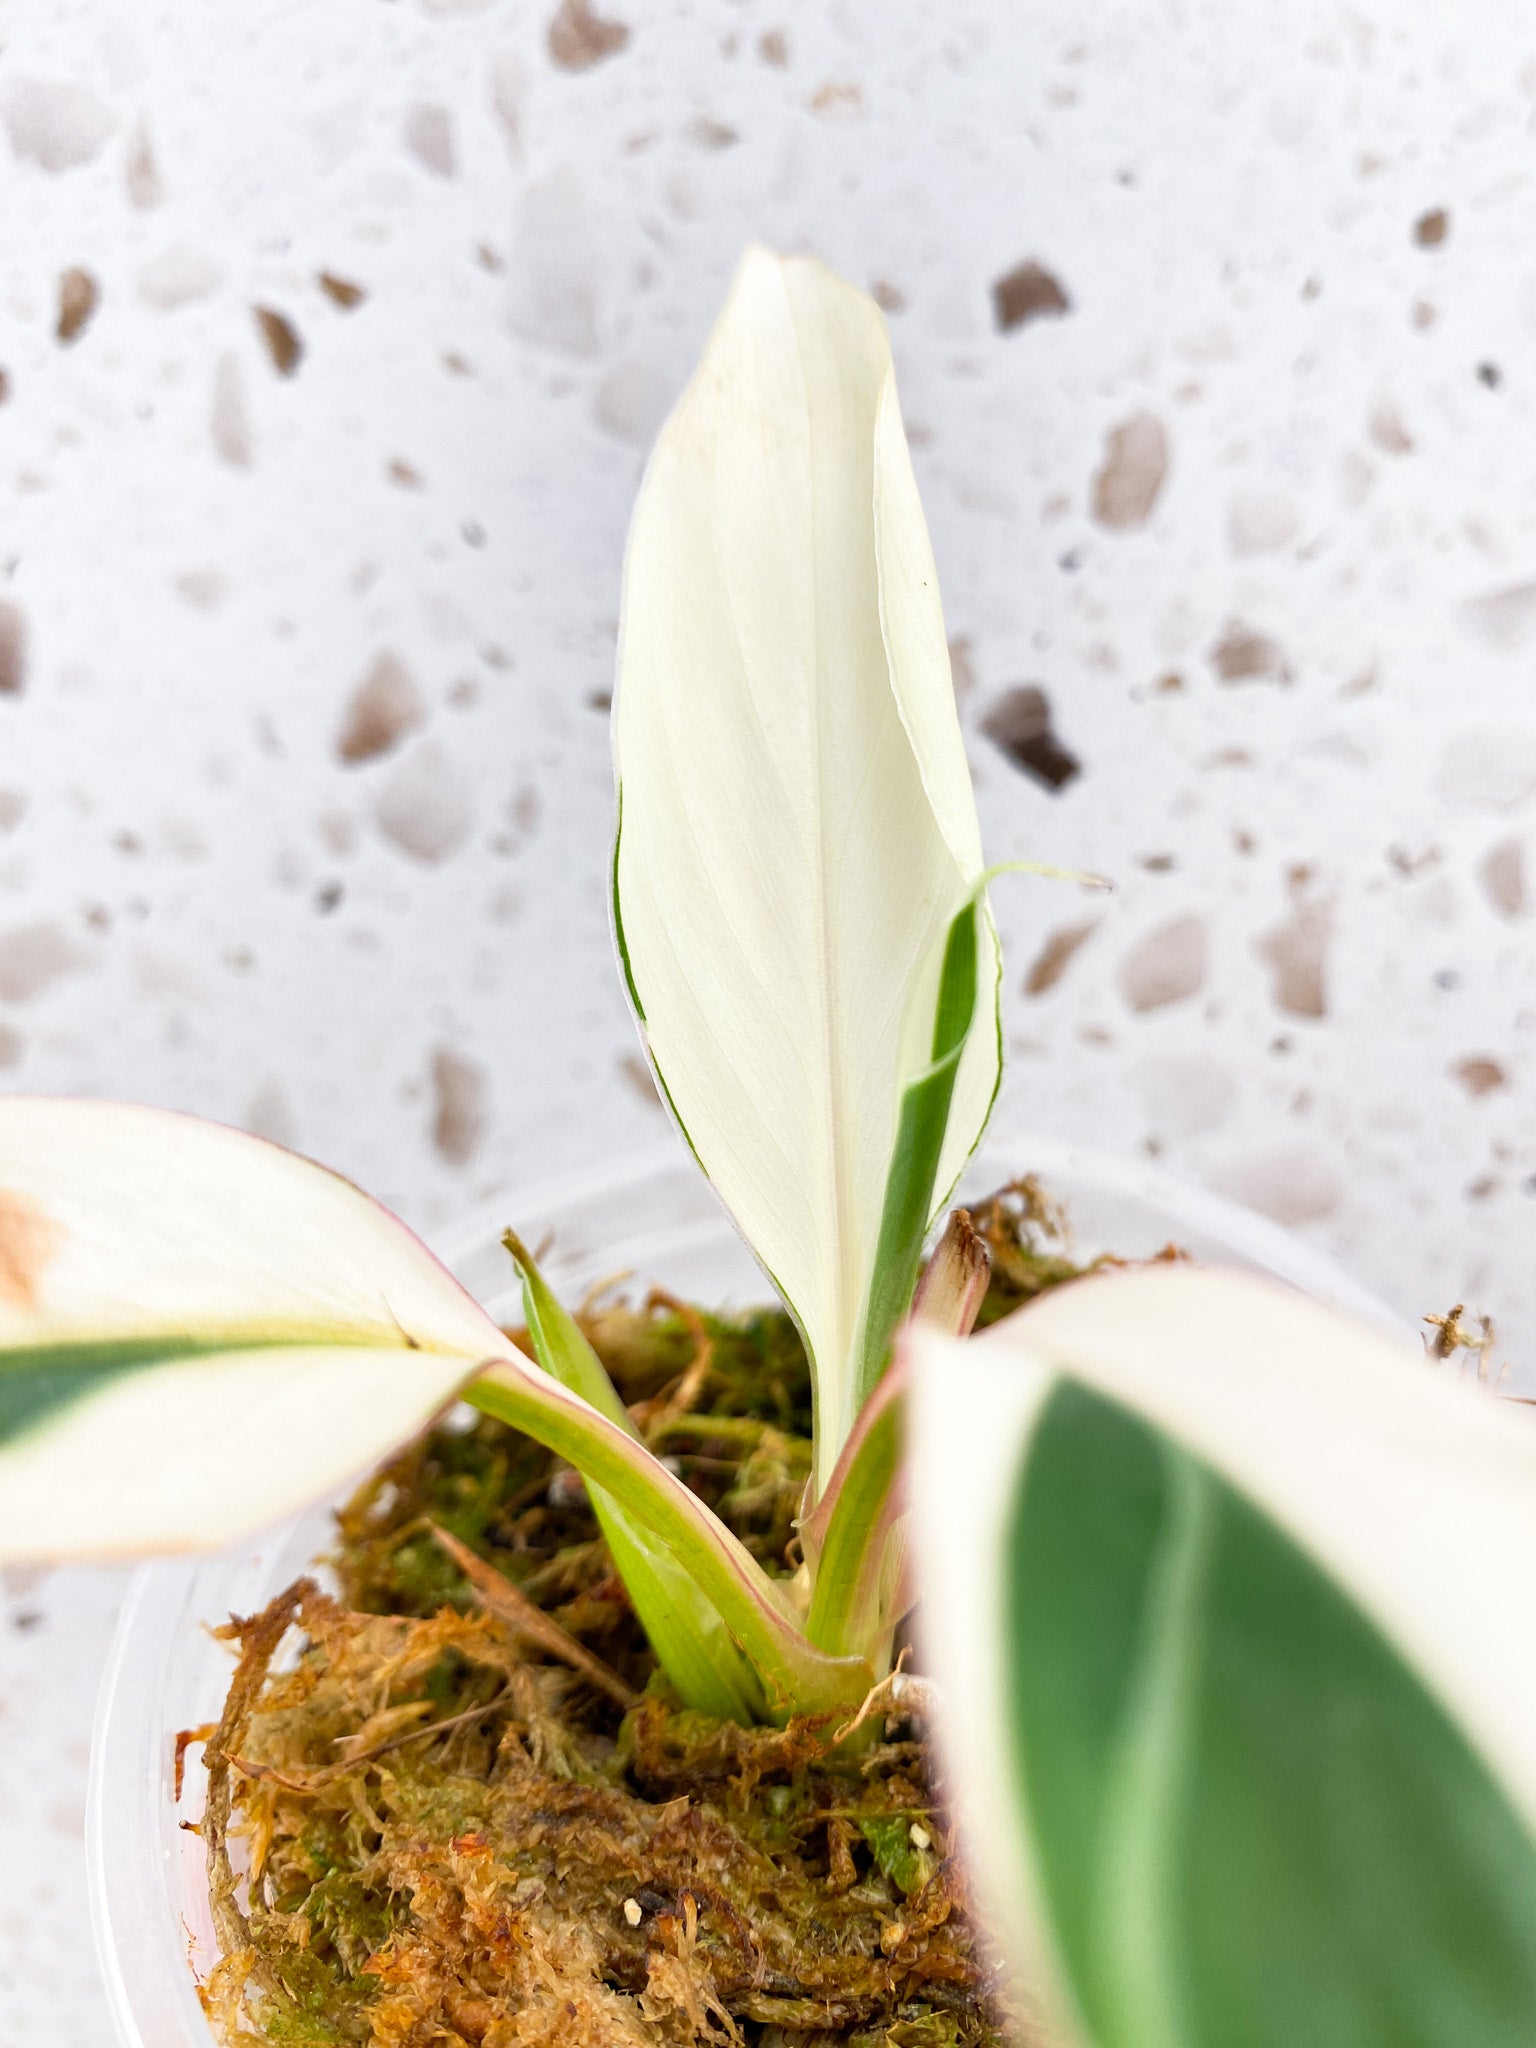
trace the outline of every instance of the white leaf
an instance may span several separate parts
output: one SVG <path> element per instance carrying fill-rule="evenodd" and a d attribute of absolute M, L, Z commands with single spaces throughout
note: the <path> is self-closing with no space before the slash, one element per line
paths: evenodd
<path fill-rule="evenodd" d="M 900 423 L 887 338 L 876 306 L 814 260 L 748 253 L 695 378 L 661 435 L 643 485 L 628 545 L 615 729 L 621 803 L 614 897 L 628 974 L 656 1067 L 698 1158 L 803 1326 L 815 1364 L 823 1481 L 852 1422 L 849 1367 L 870 1275 L 902 1089 L 929 1061 L 941 950 L 949 924 L 982 870 L 975 812 L 956 715 L 933 562 Z M 961 1068 L 935 1202 L 940 1203 L 982 1129 L 997 1084 L 996 940 L 986 923 L 978 1021 Z"/>

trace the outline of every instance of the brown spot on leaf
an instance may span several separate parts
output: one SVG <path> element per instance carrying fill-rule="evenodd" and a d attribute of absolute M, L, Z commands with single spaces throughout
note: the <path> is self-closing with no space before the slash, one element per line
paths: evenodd
<path fill-rule="evenodd" d="M 1119 981 L 1122 994 L 1130 1009 L 1140 1013 L 1186 1000 L 1199 993 L 1205 982 L 1208 962 L 1208 943 L 1205 923 L 1198 915 L 1184 914 L 1155 927 L 1132 947 L 1120 964 Z"/>
<path fill-rule="evenodd" d="M 67 1234 L 61 1225 L 37 1204 L 34 1198 L 19 1192 L 0 1189 L 0 1303 L 25 1313 L 36 1306 L 41 1276 L 58 1252 Z"/>
<path fill-rule="evenodd" d="M 56 335 L 61 344 L 70 345 L 80 336 L 96 312 L 100 297 L 99 288 L 91 273 L 78 266 L 70 266 L 60 275 Z"/>
<path fill-rule="evenodd" d="M 1021 769 L 1052 792 L 1058 792 L 1081 772 L 1081 761 L 1059 741 L 1053 730 L 1048 697 L 1037 685 L 1020 685 L 1006 691 L 991 707 L 981 722 L 981 730 Z"/>
<path fill-rule="evenodd" d="M 1520 839 L 1510 838 L 1497 843 L 1486 852 L 1478 866 L 1478 879 L 1491 906 L 1498 915 L 1507 919 L 1517 918 L 1523 912 L 1526 900 L 1523 848 Z"/>
<path fill-rule="evenodd" d="M 1451 1071 L 1472 1097 L 1477 1098 L 1506 1087 L 1508 1080 L 1505 1070 L 1498 1062 L 1487 1056 L 1469 1056 L 1458 1062 Z"/>
<path fill-rule="evenodd" d="M 363 302 L 367 295 L 365 288 L 355 282 L 329 271 L 321 271 L 317 276 L 317 282 L 322 291 L 338 306 L 344 310 L 350 311 Z"/>
<path fill-rule="evenodd" d="M 623 50 L 629 43 L 631 32 L 627 24 L 598 16 L 588 0 L 562 0 L 562 4 L 550 23 L 547 33 L 547 43 L 551 59 L 561 68 L 572 71 L 582 71 Z"/>
<path fill-rule="evenodd" d="M 337 752 L 341 761 L 351 766 L 376 759 L 392 751 L 403 738 L 425 720 L 427 706 L 409 670 L 396 654 L 386 649 L 376 657 L 349 700 L 337 741 Z"/>
<path fill-rule="evenodd" d="M 285 314 L 271 307 L 257 306 L 253 311 L 263 341 L 274 366 L 281 375 L 289 378 L 296 373 L 304 353 L 304 345 L 298 330 Z"/>
<path fill-rule="evenodd" d="M 789 45 L 786 33 L 781 29 L 769 29 L 758 38 L 757 48 L 760 59 L 765 63 L 776 68 L 785 68 L 789 61 Z"/>
<path fill-rule="evenodd" d="M 1426 248 L 1441 246 L 1446 240 L 1449 232 L 1450 218 L 1446 208 L 1433 208 L 1421 214 L 1415 222 L 1413 229 L 1413 240 L 1418 246 Z"/>
<path fill-rule="evenodd" d="M 1227 683 L 1260 680 L 1290 683 L 1292 675 L 1281 648 L 1272 638 L 1238 621 L 1233 621 L 1227 625 L 1211 650 L 1209 658 L 1220 680 Z"/>
<path fill-rule="evenodd" d="M 437 1153 L 450 1165 L 461 1166 L 470 1162 L 481 1144 L 488 1119 L 489 1091 L 487 1071 L 477 1062 L 446 1047 L 438 1047 L 432 1055 L 431 1070 L 434 1110 L 432 1136 Z"/>
<path fill-rule="evenodd" d="M 20 607 L 8 601 L 0 601 L 0 696 L 20 696 L 26 687 L 28 664 L 28 634 L 26 617 Z"/>
<path fill-rule="evenodd" d="M 1030 259 L 1022 262 L 994 282 L 991 289 L 995 322 L 1001 332 L 1010 332 L 1037 318 L 1064 316 L 1071 308 L 1070 298 L 1055 276 L 1036 260 Z"/>
<path fill-rule="evenodd" d="M 1032 998 L 1040 996 L 1056 985 L 1073 959 L 1099 926 L 1096 918 L 1075 925 L 1059 928 L 1048 935 L 1043 945 L 1028 969 L 1023 986 L 1025 995 Z"/>
<path fill-rule="evenodd" d="M 870 284 L 870 294 L 885 313 L 895 315 L 904 311 L 908 303 L 907 295 L 897 284 L 881 276 L 872 280 Z"/>
<path fill-rule="evenodd" d="M 9 374 L 4 368 L 0 366 L 0 405 L 7 403 L 12 395 L 12 382 Z"/>
<path fill-rule="evenodd" d="M 1326 968 L 1333 921 L 1330 906 L 1316 900 L 1299 903 L 1287 919 L 1254 942 L 1257 953 L 1272 969 L 1272 996 L 1279 1009 L 1294 1016 L 1316 1018 L 1327 1014 Z"/>
<path fill-rule="evenodd" d="M 1106 438 L 1104 459 L 1093 483 L 1092 506 L 1094 516 L 1102 525 L 1119 531 L 1141 525 L 1147 520 L 1164 484 L 1170 460 L 1167 434 L 1160 421 L 1149 412 L 1142 412 L 1110 430 Z"/>

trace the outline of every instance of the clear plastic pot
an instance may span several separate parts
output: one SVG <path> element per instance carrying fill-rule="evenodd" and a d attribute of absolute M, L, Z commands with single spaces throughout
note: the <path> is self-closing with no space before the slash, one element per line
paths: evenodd
<path fill-rule="evenodd" d="M 176 1733 L 218 1719 L 231 1667 L 229 1653 L 207 1633 L 230 1614 L 255 1612 L 325 1549 L 330 1536 L 329 1507 L 324 1507 L 231 1553 L 202 1560 L 151 1564 L 139 1570 L 126 1600 L 97 1709 L 87 1824 L 92 1910 L 100 1959 L 121 2048 L 212 2048 L 194 1983 L 216 1960 L 200 1839 L 181 1826 L 203 1809 L 201 1751 L 190 1750 L 180 1804 L 174 1798 Z M 495 1316 L 515 1321 L 519 1311 L 499 1231 L 512 1219 L 531 1243 L 548 1242 L 547 1272 L 568 1299 L 621 1272 L 713 1305 L 765 1299 L 766 1285 L 693 1162 L 674 1149 L 508 1200 L 446 1241 L 446 1262 Z M 1076 1250 L 1144 1257 L 1173 1240 L 1197 1257 L 1261 1270 L 1316 1297 L 1400 1332 L 1402 1325 L 1326 1255 L 1251 1212 L 1184 1184 L 1143 1163 L 1111 1158 L 1056 1141 L 992 1138 L 967 1173 L 961 1194 L 981 1195 L 1022 1171 L 1035 1172 L 1068 1208 Z"/>

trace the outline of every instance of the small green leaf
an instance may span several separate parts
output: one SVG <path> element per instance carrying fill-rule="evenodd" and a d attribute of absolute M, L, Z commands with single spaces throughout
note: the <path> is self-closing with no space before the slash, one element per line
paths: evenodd
<path fill-rule="evenodd" d="M 867 1659 L 824 1653 L 808 1641 L 792 1615 L 783 1591 L 701 1501 L 624 1428 L 526 1360 L 498 1360 L 466 1389 L 465 1398 L 553 1450 L 583 1474 L 595 1496 L 607 1495 L 619 1513 L 620 1546 L 628 1537 L 645 1546 L 638 1554 L 643 1598 L 655 1597 L 661 1638 L 699 1659 L 697 1683 L 709 1682 L 702 1665 L 714 1653 L 712 1643 L 735 1644 L 760 1689 L 767 1717 L 785 1722 L 793 1713 L 837 1709 L 861 1701 L 874 1679 Z M 720 1621 L 716 1636 L 702 1636 L 710 1610 Z M 632 1558 L 616 1550 L 616 1561 L 627 1570 Z"/>
<path fill-rule="evenodd" d="M 589 1488 L 593 1509 L 652 1649 L 684 1703 L 716 1716 L 749 1724 L 763 1717 L 765 1701 L 764 1687 L 713 1605 L 704 1596 L 682 1560 L 660 1544 L 604 1488 Z M 519 1238 L 509 1230 L 503 1239 L 522 1276 L 525 1317 L 538 1361 L 545 1371 L 632 1437 L 635 1433 L 629 1416 L 602 1363 L 576 1321 L 558 1300 Z"/>
<path fill-rule="evenodd" d="M 931 1865 L 911 1841 L 911 1823 L 905 1815 L 876 1815 L 860 1819 L 858 1824 L 879 1868 L 905 1896 L 917 1889 Z"/>

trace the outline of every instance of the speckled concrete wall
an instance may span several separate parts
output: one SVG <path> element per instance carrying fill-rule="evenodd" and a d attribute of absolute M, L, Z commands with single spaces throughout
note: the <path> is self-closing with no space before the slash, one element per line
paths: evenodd
<path fill-rule="evenodd" d="M 1536 1340 L 1532 799 L 1536 799 L 1536 534 L 1530 369 L 1536 324 L 1536 30 L 1508 5 L 966 5 L 738 0 L 517 4 L 517 0 L 6 1 L 0 29 L 0 1085 L 139 1096 L 243 1122 L 346 1169 L 429 1230 L 511 1185 L 664 1136 L 609 957 L 604 880 L 611 793 L 606 719 L 623 529 L 648 438 L 689 367 L 745 239 L 816 248 L 886 305 L 942 577 L 989 856 L 1037 855 L 1113 875 L 1112 900 L 1021 882 L 998 891 L 1008 956 L 1009 1121 L 1161 1158 L 1306 1230 L 1410 1315 L 1466 1298 L 1495 1317 L 1506 1358 Z M 101 2040 L 88 1986 L 68 2014 L 22 1990 L 77 1901 L 72 1799 L 105 1581 L 14 1589 L 0 1646 L 0 1831 L 45 1841 L 49 1907 L 0 1871 L 0 2044 Z"/>

